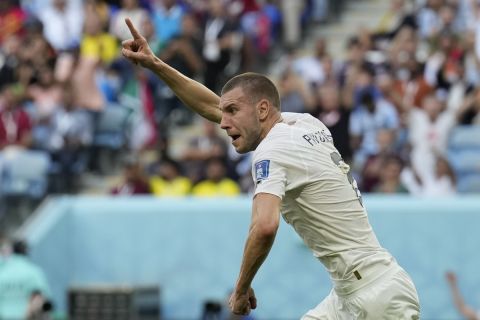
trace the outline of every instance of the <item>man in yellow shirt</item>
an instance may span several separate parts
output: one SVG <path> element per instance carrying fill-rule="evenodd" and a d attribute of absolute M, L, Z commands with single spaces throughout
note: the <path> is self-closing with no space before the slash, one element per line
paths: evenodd
<path fill-rule="evenodd" d="M 237 196 L 240 192 L 240 187 L 235 181 L 231 179 L 226 176 L 226 169 L 224 163 L 219 159 L 212 159 L 207 163 L 206 172 L 206 179 L 200 182 L 193 188 L 192 193 L 195 196 L 211 197 L 218 196 Z"/>
<path fill-rule="evenodd" d="M 160 164 L 158 170 L 158 175 L 151 178 L 149 182 L 152 193 L 156 196 L 179 197 L 188 195 L 191 190 L 192 186 L 191 181 L 187 178 L 181 175 L 178 164 L 174 160 L 164 159 Z"/>

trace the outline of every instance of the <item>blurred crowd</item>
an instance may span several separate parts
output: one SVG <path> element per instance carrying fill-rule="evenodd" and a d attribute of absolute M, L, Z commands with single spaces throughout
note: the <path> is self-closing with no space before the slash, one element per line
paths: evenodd
<path fill-rule="evenodd" d="M 473 0 L 391 0 L 389 10 L 382 15 L 374 28 L 360 27 L 345 40 L 344 55 L 331 54 L 328 38 L 311 39 L 307 51 L 302 40 L 309 28 L 321 28 L 339 2 L 324 0 L 204 0 L 200 1 L 178 0 L 6 0 L 0 2 L 0 178 L 4 193 L 22 189 L 16 181 L 13 168 L 27 158 L 33 176 L 36 168 L 48 176 L 48 180 L 28 189 L 34 193 L 74 193 L 81 190 L 81 177 L 88 172 L 103 174 L 121 162 L 124 180 L 109 191 L 113 194 L 153 194 L 159 196 L 227 196 L 250 192 L 252 188 L 250 154 L 238 155 L 215 125 L 201 121 L 178 100 L 169 88 L 150 72 L 131 64 L 119 54 L 120 42 L 131 37 L 123 19 L 129 17 L 147 39 L 155 53 L 162 59 L 186 75 L 200 81 L 216 93 L 232 75 L 247 71 L 268 72 L 271 64 L 278 66 L 269 74 L 280 90 L 283 112 L 308 112 L 330 127 L 337 148 L 350 165 L 363 192 L 408 193 L 419 195 L 447 195 L 456 193 L 458 177 L 448 158 L 449 133 L 458 125 L 480 125 L 480 68 L 480 3 Z M 180 154 L 171 153 L 174 128 L 196 126 L 201 134 L 186 142 Z M 141 155 L 152 150 L 156 156 L 146 164 Z M 48 155 L 46 161 L 39 159 L 38 152 Z"/>
<path fill-rule="evenodd" d="M 479 83 L 480 31 L 479 2 L 468 0 L 438 0 L 416 1 L 392 0 L 388 11 L 378 19 L 378 25 L 374 28 L 361 27 L 345 41 L 345 52 L 343 60 L 329 53 L 328 38 L 315 38 L 311 51 L 285 46 L 275 71 L 271 75 L 280 90 L 283 112 L 308 112 L 322 121 L 331 131 L 337 148 L 352 169 L 362 192 L 401 193 L 425 196 L 441 196 L 457 194 L 457 180 L 461 170 L 451 165 L 450 133 L 457 127 L 480 126 L 480 94 Z M 250 155 L 239 155 L 232 151 L 212 125 L 205 123 L 205 133 L 191 141 L 186 153 L 177 162 L 165 161 L 159 163 L 150 180 L 138 178 L 136 184 L 143 180 L 144 191 L 160 195 L 196 194 L 208 182 L 210 195 L 224 195 L 251 191 Z M 228 193 L 220 184 L 230 178 L 238 184 L 237 192 L 232 188 Z M 211 170 L 212 160 L 224 159 L 223 166 L 217 161 L 218 168 Z M 480 150 L 476 150 L 472 161 L 480 161 Z M 462 192 L 479 191 L 465 187 Z M 132 181 L 130 170 L 125 181 Z M 183 192 L 173 186 L 184 186 Z M 159 185 L 169 186 L 161 191 Z"/>
<path fill-rule="evenodd" d="M 222 194 L 238 194 L 242 189 L 237 182 L 240 177 L 236 172 L 226 142 L 211 125 L 205 124 L 205 133 L 192 141 L 184 154 L 173 159 L 169 152 L 170 135 L 173 128 L 198 125 L 196 116 L 181 104 L 169 88 L 150 72 L 132 64 L 120 55 L 121 41 L 131 37 L 124 21 L 128 16 L 147 39 L 154 52 L 162 59 L 186 75 L 202 82 L 216 93 L 231 75 L 251 70 L 264 72 L 273 57 L 272 52 L 297 47 L 301 40 L 303 26 L 314 21 L 319 24 L 327 18 L 327 0 L 303 1 L 208 0 L 200 1 L 174 0 L 23 0 L 4 0 L 0 5 L 0 196 L 25 195 L 39 198 L 48 193 L 76 193 L 82 189 L 81 179 L 86 173 L 111 174 L 119 163 L 123 164 L 126 180 L 135 180 L 110 191 L 117 194 L 146 193 L 182 195 L 188 193 L 206 195 L 218 192 Z M 157 153 L 155 164 L 136 163 L 143 153 L 152 150 Z M 171 186 L 168 182 L 178 175 L 187 176 Z M 237 164 L 243 161 L 235 154 Z"/>

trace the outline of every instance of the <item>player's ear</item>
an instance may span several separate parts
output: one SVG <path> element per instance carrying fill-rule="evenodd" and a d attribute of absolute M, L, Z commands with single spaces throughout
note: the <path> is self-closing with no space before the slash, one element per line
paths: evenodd
<path fill-rule="evenodd" d="M 259 120 L 263 121 L 264 120 L 267 118 L 268 114 L 270 111 L 271 106 L 268 100 L 264 99 L 262 99 L 258 102 L 257 107 L 257 113 L 259 117 Z"/>

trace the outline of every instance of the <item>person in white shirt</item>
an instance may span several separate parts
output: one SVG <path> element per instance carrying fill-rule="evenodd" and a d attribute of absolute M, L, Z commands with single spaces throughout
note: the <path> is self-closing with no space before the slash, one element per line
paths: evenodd
<path fill-rule="evenodd" d="M 43 25 L 43 32 L 45 37 L 55 50 L 60 52 L 75 49 L 80 45 L 84 20 L 84 11 L 81 2 L 76 1 L 58 0 L 51 0 L 49 6 L 47 6 L 38 13 L 38 17 Z"/>
<path fill-rule="evenodd" d="M 230 137 L 237 152 L 242 153 L 253 151 L 253 161 L 252 172 L 255 182 L 251 224 L 238 279 L 229 301 L 230 307 L 235 314 L 249 314 L 258 304 L 251 284 L 255 275 L 272 247 L 279 224 L 279 213 L 297 232 L 330 274 L 334 287 L 328 297 L 313 309 L 307 312 L 302 319 L 419 319 L 420 308 L 415 287 L 409 276 L 386 250 L 380 246 L 370 226 L 360 193 L 347 165 L 342 159 L 335 147 L 329 130 L 317 119 L 307 114 L 281 113 L 278 90 L 267 77 L 254 73 L 247 73 L 234 77 L 223 86 L 221 98 L 201 84 L 183 75 L 163 62 L 153 54 L 145 40 L 127 19 L 133 38 L 123 42 L 122 54 L 132 61 L 155 72 L 177 95 L 188 106 L 209 120 L 220 124 Z"/>

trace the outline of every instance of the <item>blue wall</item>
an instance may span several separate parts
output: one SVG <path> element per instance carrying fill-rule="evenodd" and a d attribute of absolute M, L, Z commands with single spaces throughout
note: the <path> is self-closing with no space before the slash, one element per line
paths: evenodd
<path fill-rule="evenodd" d="M 166 319 L 197 319 L 201 312 L 202 302 L 206 299 L 225 299 L 237 276 L 243 247 L 249 223 L 251 200 L 246 198 L 232 199 L 213 199 L 161 200 L 152 198 L 66 197 L 49 200 L 22 231 L 32 247 L 32 258 L 46 270 L 55 301 L 61 310 L 65 310 L 65 292 L 69 285 L 108 284 L 159 284 L 162 289 L 161 301 Z M 479 273 L 480 261 L 480 197 L 468 197 L 444 199 L 415 199 L 407 197 L 371 197 L 364 197 L 371 222 L 381 243 L 394 254 L 399 262 L 411 275 L 417 287 L 422 305 L 422 319 L 449 320 L 459 318 L 453 307 L 443 273 L 449 269 L 458 272 L 461 288 L 468 302 L 480 307 Z M 330 282 L 323 268 L 288 225 L 282 224 L 270 256 L 262 268 L 254 283 L 259 305 L 254 314 L 260 319 L 297 319 L 309 309 L 317 305 L 330 290 Z"/>

